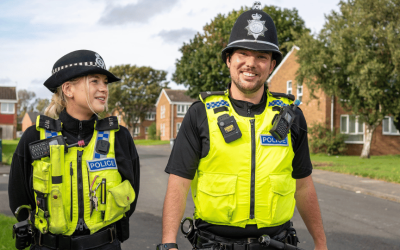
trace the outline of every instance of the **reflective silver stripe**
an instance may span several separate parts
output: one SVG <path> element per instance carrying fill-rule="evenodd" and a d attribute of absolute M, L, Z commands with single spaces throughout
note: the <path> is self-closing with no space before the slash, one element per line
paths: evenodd
<path fill-rule="evenodd" d="M 230 43 L 227 47 L 231 46 L 233 44 L 242 42 L 246 42 L 261 43 L 273 46 L 274 47 L 279 50 L 279 47 L 275 44 L 268 42 L 263 41 L 255 40 L 241 39 L 243 40 L 238 40 Z"/>
<path fill-rule="evenodd" d="M 110 133 L 110 131 L 97 131 L 97 136 L 95 146 L 93 157 L 93 160 L 98 159 L 102 159 L 107 158 L 107 155 L 99 154 L 97 151 L 96 153 L 97 143 L 100 139 L 101 140 L 109 141 Z"/>

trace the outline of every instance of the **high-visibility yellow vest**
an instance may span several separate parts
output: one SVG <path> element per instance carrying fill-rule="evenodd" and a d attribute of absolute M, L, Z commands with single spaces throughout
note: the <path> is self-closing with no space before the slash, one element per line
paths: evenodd
<path fill-rule="evenodd" d="M 208 223 L 240 227 L 244 228 L 247 224 L 257 224 L 257 228 L 279 226 L 292 218 L 295 206 L 294 194 L 296 187 L 296 181 L 292 177 L 292 161 L 294 157 L 290 132 L 285 140 L 277 141 L 270 135 L 269 131 L 272 127 L 272 119 L 280 111 L 273 111 L 274 106 L 290 105 L 293 101 L 280 94 L 267 92 L 267 104 L 263 113 L 254 117 L 243 117 L 236 113 L 228 97 L 229 91 L 221 92 L 200 94 L 200 98 L 206 106 L 210 140 L 210 148 L 207 156 L 201 159 L 194 179 L 191 185 L 193 198 L 195 205 L 194 219 L 200 218 Z M 224 114 L 234 116 L 243 137 L 226 144 L 217 122 L 218 117 Z"/>
<path fill-rule="evenodd" d="M 73 147 L 68 149 L 68 153 L 64 153 L 64 145 L 50 145 L 50 157 L 44 157 L 33 162 L 33 186 L 36 204 L 35 219 L 35 227 L 43 233 L 49 233 L 67 235 L 72 235 L 77 228 L 83 228 L 85 224 L 92 234 L 104 227 L 121 219 L 130 208 L 130 204 L 135 200 L 135 192 L 128 180 L 122 181 L 115 158 L 114 146 L 115 142 L 115 134 L 119 129 L 118 123 L 115 129 L 99 131 L 95 129 L 90 143 L 84 147 Z M 40 140 L 61 135 L 61 122 L 45 116 L 37 116 L 36 127 L 40 134 Z M 97 187 L 104 178 L 106 182 L 105 189 L 100 185 L 96 192 L 98 200 L 98 210 L 94 209 L 91 215 L 90 194 L 89 189 L 93 182 L 93 189 Z M 97 144 L 100 140 L 109 141 L 109 151 L 105 154 L 98 153 L 95 149 Z M 57 126 L 48 126 L 52 124 L 60 124 Z M 47 206 L 43 207 L 43 202 L 47 203 Z M 117 119 L 104 118 L 113 121 Z M 103 205 L 101 197 L 105 198 Z"/>

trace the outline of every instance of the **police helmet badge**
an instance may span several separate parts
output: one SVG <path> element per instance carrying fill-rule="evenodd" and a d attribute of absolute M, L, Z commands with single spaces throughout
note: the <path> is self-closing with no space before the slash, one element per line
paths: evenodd
<path fill-rule="evenodd" d="M 253 35 L 254 38 L 257 39 L 259 35 L 260 36 L 264 36 L 264 33 L 268 30 L 265 26 L 265 21 L 261 21 L 260 18 L 261 20 L 262 15 L 256 13 L 252 15 L 253 20 L 248 20 L 248 26 L 247 26 L 244 28 L 248 30 L 248 35 Z M 251 9 L 256 10 L 261 10 L 261 3 L 259 2 L 255 2 L 253 8 Z"/>
<path fill-rule="evenodd" d="M 95 53 L 96 58 L 95 60 L 97 65 L 102 68 L 105 69 L 106 69 L 105 63 L 104 62 L 100 55 L 97 53 Z"/>

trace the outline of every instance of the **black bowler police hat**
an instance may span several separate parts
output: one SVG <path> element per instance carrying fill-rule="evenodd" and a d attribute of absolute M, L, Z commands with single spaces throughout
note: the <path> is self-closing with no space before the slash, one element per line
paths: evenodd
<path fill-rule="evenodd" d="M 104 61 L 101 56 L 97 53 L 93 51 L 87 50 L 77 50 L 65 55 L 58 60 L 54 65 L 52 71 L 52 75 L 46 80 L 44 84 L 51 92 L 55 93 L 58 87 L 62 85 L 65 82 L 69 80 L 80 76 L 84 76 L 90 74 L 101 74 L 106 75 L 108 79 L 108 83 L 119 81 L 121 80 L 115 76 L 110 72 L 106 68 Z"/>
<path fill-rule="evenodd" d="M 255 2 L 252 9 L 241 14 L 236 21 L 232 29 L 228 45 L 221 52 L 222 59 L 226 64 L 226 53 L 236 48 L 241 48 L 251 50 L 273 52 L 273 57 L 276 61 L 276 67 L 282 60 L 282 54 L 279 50 L 279 46 L 278 41 L 276 28 L 272 19 L 268 14 L 261 10 L 261 2 Z"/>

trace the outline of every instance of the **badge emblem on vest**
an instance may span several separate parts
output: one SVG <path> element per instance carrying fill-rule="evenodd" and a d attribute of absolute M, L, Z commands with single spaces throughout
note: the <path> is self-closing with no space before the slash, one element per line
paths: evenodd
<path fill-rule="evenodd" d="M 117 166 L 115 158 L 105 158 L 103 159 L 91 160 L 87 160 L 87 163 L 89 171 L 92 172 L 106 170 L 114 169 L 118 169 Z"/>
<path fill-rule="evenodd" d="M 104 62 L 100 55 L 96 53 L 95 55 L 96 57 L 95 61 L 96 59 L 96 64 L 100 67 L 104 69 L 106 69 L 105 63 Z"/>
<path fill-rule="evenodd" d="M 248 26 L 247 26 L 244 28 L 248 30 L 248 35 L 253 35 L 253 36 L 256 40 L 258 37 L 259 36 L 264 36 L 264 33 L 268 30 L 265 26 L 265 21 L 260 21 L 261 17 L 263 16 L 257 13 L 252 15 L 253 20 L 248 20 Z"/>
<path fill-rule="evenodd" d="M 261 134 L 260 137 L 260 139 L 261 145 L 266 146 L 283 146 L 287 147 L 289 145 L 288 142 L 288 137 L 287 137 L 283 140 L 279 141 L 275 139 L 272 135 L 265 135 Z"/>

